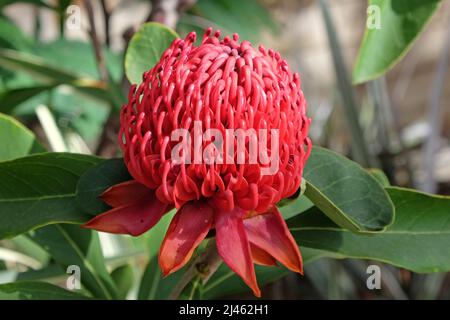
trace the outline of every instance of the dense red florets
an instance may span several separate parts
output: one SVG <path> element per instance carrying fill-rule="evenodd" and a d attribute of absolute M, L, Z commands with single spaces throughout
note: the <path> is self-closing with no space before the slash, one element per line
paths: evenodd
<path fill-rule="evenodd" d="M 247 41 L 238 44 L 238 35 L 219 39 L 220 31 L 213 34 L 208 28 L 200 45 L 195 44 L 196 33 L 190 33 L 184 40 L 178 39 L 166 50 L 157 65 L 143 75 L 143 81 L 138 87 L 134 86 L 130 91 L 128 104 L 122 108 L 119 139 L 124 155 L 124 160 L 133 178 L 151 189 L 156 189 L 156 195 L 160 201 L 180 207 L 186 202 L 203 198 L 208 199 L 214 205 L 229 210 L 236 206 L 247 211 L 264 212 L 280 200 L 293 194 L 299 188 L 304 165 L 310 152 L 311 144 L 307 135 L 310 122 L 306 115 L 306 102 L 302 92 L 299 74 L 291 72 L 286 61 L 281 58 L 279 53 L 260 47 L 258 51 Z M 216 128 L 225 135 L 225 129 L 275 129 L 279 129 L 279 147 L 271 151 L 269 136 L 268 145 L 269 154 L 279 153 L 279 169 L 271 175 L 262 175 L 261 171 L 267 164 L 238 164 L 220 163 L 208 164 L 180 163 L 171 158 L 171 152 L 177 142 L 171 140 L 172 131 L 181 127 L 193 133 L 195 121 L 201 121 L 202 130 Z M 245 158 L 249 157 L 249 141 L 247 141 Z M 201 146 L 206 147 L 212 141 L 203 141 Z"/>

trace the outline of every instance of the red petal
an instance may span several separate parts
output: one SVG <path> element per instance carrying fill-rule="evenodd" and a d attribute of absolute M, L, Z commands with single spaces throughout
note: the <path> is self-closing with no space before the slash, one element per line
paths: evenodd
<path fill-rule="evenodd" d="M 250 243 L 250 245 L 252 256 L 254 263 L 265 266 L 272 266 L 276 265 L 276 261 L 272 256 L 262 249 Z"/>
<path fill-rule="evenodd" d="M 106 190 L 100 197 L 101 199 L 113 208 L 123 206 L 129 205 L 146 196 L 151 196 L 152 190 L 134 180 L 124 182 L 113 186 Z"/>
<path fill-rule="evenodd" d="M 255 296 L 260 297 L 261 293 L 256 281 L 256 277 L 249 244 L 246 235 L 242 219 L 244 212 L 236 207 L 233 211 L 224 211 L 216 210 L 215 215 L 216 239 L 218 252 L 226 264 L 237 274 L 241 277 L 248 286 L 252 289 Z"/>
<path fill-rule="evenodd" d="M 212 225 L 213 221 L 213 209 L 205 203 L 201 202 L 194 202 L 186 204 L 178 210 L 171 222 L 160 249 L 159 257 L 159 261 L 162 271 L 165 276 L 170 274 L 180 269 L 191 257 L 195 249 L 206 236 Z"/>
<path fill-rule="evenodd" d="M 247 236 L 250 242 L 255 245 L 264 250 L 292 271 L 303 274 L 302 260 L 299 249 L 284 220 L 275 205 L 269 212 L 246 219 L 244 223 Z"/>
<path fill-rule="evenodd" d="M 118 234 L 129 234 L 134 236 L 138 236 L 153 227 L 160 219 L 168 209 L 168 205 L 159 201 L 153 193 L 150 193 L 148 197 L 143 198 L 131 204 L 112 209 L 95 217 L 82 226 L 83 227 L 99 231 Z"/>

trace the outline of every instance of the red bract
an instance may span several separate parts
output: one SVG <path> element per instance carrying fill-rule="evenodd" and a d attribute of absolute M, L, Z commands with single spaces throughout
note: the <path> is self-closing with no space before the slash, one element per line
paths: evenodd
<path fill-rule="evenodd" d="M 191 32 L 184 40 L 178 39 L 165 51 L 157 65 L 143 75 L 143 81 L 138 87 L 133 86 L 130 91 L 128 104 L 122 108 L 119 141 L 124 154 L 124 161 L 134 180 L 113 186 L 101 196 L 113 209 L 95 217 L 84 226 L 106 232 L 139 235 L 151 228 L 171 208 L 176 207 L 177 211 L 170 225 L 160 249 L 159 259 L 163 274 L 167 275 L 181 268 L 190 258 L 195 249 L 211 229 L 215 229 L 217 249 L 224 262 L 251 287 L 255 295 L 260 296 L 253 264 L 275 265 L 277 260 L 291 270 L 302 273 L 302 263 L 299 250 L 275 204 L 282 199 L 293 195 L 300 186 L 303 168 L 311 150 L 311 142 L 307 135 L 310 122 L 306 115 L 306 103 L 301 87 L 299 74 L 290 72 L 287 62 L 277 52 L 260 47 L 257 51 L 247 40 L 239 43 L 237 35 L 220 40 L 218 31 L 213 35 L 208 28 L 200 45 L 194 45 L 196 34 Z M 279 162 L 276 171 L 268 175 L 262 172 L 271 165 L 266 162 L 250 163 L 251 153 L 249 140 L 244 141 L 245 149 L 240 155 L 247 161 L 193 163 L 173 159 L 173 152 L 178 143 L 172 139 L 173 131 L 181 128 L 194 135 L 194 123 L 200 123 L 201 130 L 216 129 L 230 142 L 225 130 L 232 129 L 277 131 L 278 144 L 267 149 L 268 156 L 277 155 Z M 200 145 L 204 149 L 213 144 L 213 138 L 202 135 Z M 188 152 L 184 149 L 179 156 L 185 161 Z M 195 153 L 194 146 L 187 144 L 190 152 Z M 238 144 L 234 141 L 231 145 L 235 150 Z M 230 157 L 236 161 L 239 153 Z M 268 146 L 274 137 L 268 137 Z"/>

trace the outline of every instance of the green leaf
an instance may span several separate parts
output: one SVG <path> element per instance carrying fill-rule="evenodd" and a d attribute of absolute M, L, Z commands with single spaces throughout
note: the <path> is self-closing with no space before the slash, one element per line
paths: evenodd
<path fill-rule="evenodd" d="M 44 152 L 45 150 L 36 139 L 33 133 L 13 118 L 3 114 L 0 114 L 0 161 L 10 160 L 30 154 L 35 153 Z"/>
<path fill-rule="evenodd" d="M 291 231 L 301 248 L 303 259 L 305 265 L 322 257 L 367 259 L 385 262 L 417 272 L 445 272 L 450 270 L 450 224 L 449 216 L 450 208 L 450 197 L 436 196 L 401 188 L 389 187 L 387 190 L 396 208 L 396 221 L 383 232 L 368 234 L 354 233 L 339 227 L 316 208 L 311 209 L 287 221 Z M 248 288 L 227 266 L 222 265 L 206 285 L 203 292 L 203 298 L 212 299 L 242 292 L 249 292 Z M 261 287 L 287 274 L 289 271 L 281 267 L 257 267 L 257 279 Z"/>
<path fill-rule="evenodd" d="M 305 211 L 315 205 L 311 201 L 303 195 L 306 189 L 306 183 L 305 179 L 302 179 L 301 186 L 295 195 L 289 198 L 281 200 L 277 205 L 280 212 L 285 220 L 290 218 Z"/>
<path fill-rule="evenodd" d="M 438 196 L 423 193 L 412 190 L 393 187 L 389 187 L 387 190 L 396 208 L 396 221 L 383 232 L 371 234 L 357 234 L 339 227 L 317 210 L 313 209 L 288 221 L 288 225 L 295 238 L 301 246 L 316 249 L 345 258 L 352 258 L 376 260 L 391 264 L 416 272 L 446 272 L 450 270 L 450 221 L 449 217 L 450 207 L 450 197 Z"/>
<path fill-rule="evenodd" d="M 113 299 L 117 298 L 117 289 L 110 275 L 106 269 L 105 264 L 98 237 L 98 233 L 84 229 L 77 225 L 65 225 L 55 224 L 37 230 L 33 232 L 31 237 L 49 253 L 55 261 L 65 269 L 69 266 L 78 266 L 81 272 L 80 277 L 81 283 L 92 293 L 94 297 L 104 299 Z"/>
<path fill-rule="evenodd" d="M 89 168 L 100 161 L 98 157 L 77 154 L 59 153 L 44 153 L 30 156 L 0 163 L 0 239 L 17 235 L 38 227 L 55 223 L 79 223 L 87 221 L 89 215 L 84 214 L 76 207 L 76 185 L 81 175 Z"/>
<path fill-rule="evenodd" d="M 25 71 L 41 80 L 51 80 L 63 82 L 72 81 L 78 79 L 86 79 L 101 80 L 98 69 L 93 48 L 90 44 L 78 41 L 70 41 L 65 39 L 61 39 L 50 43 L 44 43 L 38 42 L 25 52 L 7 49 L 0 49 L 0 59 L 4 64 L 5 67 L 15 67 L 19 70 Z M 105 62 L 112 80 L 116 82 L 120 81 L 123 73 L 121 65 L 122 57 L 113 53 L 106 48 L 103 48 L 105 56 Z"/>
<path fill-rule="evenodd" d="M 4 47 L 13 48 L 19 50 L 26 50 L 30 48 L 33 43 L 32 39 L 24 35 L 20 28 L 8 19 L 4 17 L 0 17 L 0 47 Z"/>
<path fill-rule="evenodd" d="M 116 286 L 118 291 L 118 295 L 120 299 L 124 299 L 127 297 L 127 293 L 129 292 L 133 285 L 134 279 L 134 274 L 132 266 L 128 264 L 127 264 L 120 266 L 113 270 L 111 274 L 111 276 Z"/>
<path fill-rule="evenodd" d="M 12 77 L 7 73 L 3 75 L 4 79 L 3 95 L 15 101 L 23 101 L 26 97 L 25 93 L 18 96 L 13 92 L 8 95 L 8 90 L 24 91 L 30 95 L 34 87 L 43 89 L 47 85 L 52 88 L 62 84 L 69 85 L 76 90 L 68 90 L 64 86 L 64 95 L 52 95 L 52 101 L 45 100 L 45 104 L 51 103 L 50 108 L 56 105 L 65 112 L 69 112 L 83 116 L 79 111 L 73 111 L 80 108 L 92 118 L 96 114 L 88 111 L 99 111 L 96 106 L 92 107 L 92 100 L 89 104 L 79 100 L 90 98 L 98 105 L 107 103 L 107 111 L 109 111 L 111 103 L 117 111 L 125 100 L 122 90 L 118 87 L 123 75 L 122 56 L 111 52 L 108 48 L 103 48 L 105 62 L 109 75 L 109 83 L 102 82 L 98 69 L 93 48 L 90 43 L 60 39 L 50 43 L 37 42 L 27 50 L 16 51 L 12 50 L 1 51 L 0 60 L 3 66 L 14 72 Z M 69 93 L 73 100 L 59 106 L 56 98 L 63 96 L 66 101 Z M 34 110 L 39 102 L 33 100 L 28 109 Z M 11 110 L 14 106 L 7 104 L 0 104 L 4 108 Z M 16 80 L 18 74 L 22 77 L 21 81 Z M 27 81 L 23 84 L 25 76 Z M 100 116 L 105 113 L 100 111 Z M 101 124 L 106 116 L 103 116 Z M 57 92 L 62 93 L 63 89 Z"/>
<path fill-rule="evenodd" d="M 133 36 L 129 44 L 125 57 L 125 72 L 130 82 L 138 84 L 142 81 L 142 76 L 144 72 L 149 70 L 154 67 L 159 60 L 162 54 L 178 36 L 175 31 L 159 23 L 150 22 L 142 25 L 138 31 Z"/>
<path fill-rule="evenodd" d="M 79 207 L 83 212 L 94 215 L 107 211 L 109 208 L 104 202 L 99 199 L 99 197 L 105 190 L 114 185 L 132 179 L 124 163 L 122 158 L 118 159 L 110 159 L 103 161 L 88 169 L 81 177 L 77 185 L 76 200 Z"/>
<path fill-rule="evenodd" d="M 16 281 L 43 281 L 51 279 L 62 279 L 60 278 L 68 275 L 64 269 L 59 265 L 55 263 L 52 263 L 40 269 L 36 270 L 30 269 L 24 272 L 19 272 L 15 280 Z M 36 245 L 43 250 L 40 246 L 36 244 Z"/>
<path fill-rule="evenodd" d="M 250 290 L 246 284 L 231 270 L 224 264 L 222 264 L 203 288 L 202 297 L 205 299 L 214 299 L 221 298 L 228 295 L 244 292 L 250 292 Z M 290 271 L 282 267 L 271 267 L 255 265 L 256 274 L 258 283 L 261 288 L 266 285 L 273 282 L 282 277 L 287 275 Z M 304 265 L 325 256 L 329 256 L 331 254 L 322 252 L 319 250 L 301 247 L 301 251 Z M 264 296 L 264 290 L 263 292 L 263 298 Z"/>
<path fill-rule="evenodd" d="M 101 80 L 95 56 L 95 51 L 90 43 L 65 39 L 61 38 L 53 42 L 48 43 L 38 42 L 33 48 L 32 53 L 44 60 L 46 64 L 73 74 L 81 78 L 87 78 Z M 120 82 L 123 75 L 122 60 L 122 56 L 111 52 L 107 47 L 102 47 L 104 55 L 105 63 L 111 78 L 114 82 Z"/>
<path fill-rule="evenodd" d="M 366 170 L 384 187 L 388 187 L 391 186 L 390 182 L 388 178 L 385 173 L 381 170 L 376 168 L 371 168 Z"/>
<path fill-rule="evenodd" d="M 36 85 L 32 86 L 16 87 L 12 89 L 8 89 L 0 94 L 0 111 L 13 114 L 19 117 L 34 117 L 36 108 L 42 104 L 47 105 L 51 110 L 59 126 L 62 131 L 77 131 L 86 142 L 96 142 L 103 130 L 104 124 L 111 109 L 110 104 L 106 101 L 83 93 L 78 90 L 67 85 L 61 85 L 57 86 L 49 85 Z"/>
<path fill-rule="evenodd" d="M 367 28 L 359 52 L 353 74 L 353 83 L 360 83 L 375 79 L 385 73 L 395 65 L 409 50 L 414 42 L 421 33 L 440 3 L 440 0 L 369 0 L 369 6 L 377 6 L 380 10 L 380 28 Z"/>
<path fill-rule="evenodd" d="M 106 84 L 101 81 L 91 78 L 81 77 L 74 73 L 57 67 L 40 57 L 32 54 L 8 49 L 0 49 L 0 62 L 3 67 L 13 71 L 23 71 L 30 75 L 37 80 L 41 82 L 42 85 L 48 85 L 53 87 L 57 85 L 64 84 L 70 85 L 78 91 L 92 97 L 108 101 L 114 104 L 118 104 L 117 96 L 111 93 Z"/>
<path fill-rule="evenodd" d="M 32 241 L 28 235 L 20 235 L 10 240 L 16 250 L 40 262 L 44 266 L 48 264 L 50 257 L 46 251 L 42 247 L 38 245 L 33 241 Z"/>
<path fill-rule="evenodd" d="M 0 61 L 3 67 L 8 68 L 14 71 L 21 70 L 25 71 L 39 79 L 45 81 L 50 81 L 52 82 L 57 81 L 60 83 L 64 83 L 76 81 L 78 77 L 71 73 L 50 65 L 46 61 L 39 57 L 28 53 L 7 49 L 0 49 Z"/>
<path fill-rule="evenodd" d="M 10 283 L 0 285 L 0 300 L 83 300 L 88 298 L 77 293 L 69 291 L 49 283 L 33 281 L 22 281 L 18 282 Z"/>
<path fill-rule="evenodd" d="M 152 257 L 154 258 L 150 259 L 144 270 L 141 280 L 137 298 L 140 300 L 153 300 L 156 298 L 157 290 L 159 283 L 162 279 L 162 274 L 160 270 L 157 257 Z"/>
<path fill-rule="evenodd" d="M 141 279 L 138 294 L 138 300 L 167 299 L 183 273 L 184 268 L 165 278 L 163 278 L 158 262 L 158 253 L 163 239 L 176 210 L 174 209 L 164 215 L 158 223 L 150 230 L 138 238 L 137 239 L 143 240 L 147 245 L 147 249 L 149 260 Z"/>
<path fill-rule="evenodd" d="M 155 256 L 150 259 L 145 269 L 141 280 L 139 289 L 138 294 L 138 299 L 141 300 L 167 299 L 181 278 L 182 277 L 184 268 L 167 277 L 163 278 L 158 262 L 158 258 L 159 257 Z"/>
<path fill-rule="evenodd" d="M 166 213 L 161 219 L 152 229 L 145 233 L 139 237 L 147 244 L 146 248 L 148 251 L 149 258 L 155 256 L 159 253 L 160 246 L 165 235 L 169 225 L 172 219 L 176 212 L 176 209 L 172 209 L 172 210 Z"/>
<path fill-rule="evenodd" d="M 301 196 L 297 198 L 292 202 L 287 204 L 287 205 L 279 207 L 279 210 L 285 220 L 293 217 L 299 214 L 300 214 L 314 206 L 314 204 L 305 196 Z"/>
<path fill-rule="evenodd" d="M 85 213 L 91 215 L 97 215 L 110 209 L 111 208 L 98 198 L 106 189 L 121 182 L 128 181 L 132 179 L 122 159 L 109 159 L 101 162 L 87 170 L 81 177 L 77 186 L 77 203 L 79 208 Z M 172 210 L 164 215 L 158 223 L 150 230 L 137 238 L 129 238 L 133 241 L 143 242 L 147 244 L 146 249 L 150 258 L 157 254 L 161 243 L 170 222 L 176 210 Z"/>
<path fill-rule="evenodd" d="M 7 113 L 11 113 L 17 106 L 31 98 L 42 93 L 55 88 L 56 84 L 52 84 L 48 85 L 41 85 L 22 87 L 11 89 L 4 90 L 0 92 L 0 112 Z"/>
<path fill-rule="evenodd" d="M 49 106 L 56 117 L 58 123 L 62 130 L 72 129 L 79 133 L 85 141 L 95 143 L 103 131 L 106 120 L 110 112 L 111 108 L 108 101 L 102 100 L 80 93 L 76 90 L 72 90 L 72 88 L 67 86 L 61 86 L 51 91 L 51 100 Z M 14 110 L 17 114 L 18 109 Z"/>
<path fill-rule="evenodd" d="M 259 42 L 268 31 L 275 36 L 279 30 L 278 26 L 267 7 L 258 0 L 237 1 L 219 0 L 212 1 L 208 0 L 199 0 L 189 11 L 189 13 L 182 15 L 176 28 L 187 33 L 193 30 L 197 31 L 198 38 L 200 41 L 205 28 L 210 26 L 216 29 L 220 29 L 223 33 L 231 36 L 234 33 L 238 33 L 241 39 L 251 41 L 255 43 Z"/>
<path fill-rule="evenodd" d="M 303 175 L 307 183 L 305 194 L 312 202 L 337 224 L 352 231 L 381 231 L 394 220 L 394 207 L 387 193 L 379 183 L 367 172 L 356 163 L 332 151 L 318 147 L 314 147 L 307 163 Z"/>
<path fill-rule="evenodd" d="M 100 194 L 113 185 L 132 179 L 122 159 L 108 159 L 94 166 L 85 172 L 78 182 L 77 189 L 77 202 L 79 207 L 87 214 L 95 215 L 109 210 L 108 206 L 98 198 Z M 157 255 L 161 243 L 170 222 L 176 210 L 174 210 L 164 215 L 160 221 L 150 230 L 139 237 L 135 238 L 129 238 L 134 242 L 146 243 L 145 249 L 149 258 L 153 264 L 148 266 L 144 272 L 139 293 L 138 295 L 139 299 L 153 299 L 157 296 L 162 299 L 167 298 L 166 294 L 170 294 L 169 284 L 174 285 L 175 277 L 169 277 L 163 281 L 164 289 L 158 289 L 158 295 L 151 289 L 153 280 L 158 282 L 161 276 L 159 268 L 157 264 Z"/>

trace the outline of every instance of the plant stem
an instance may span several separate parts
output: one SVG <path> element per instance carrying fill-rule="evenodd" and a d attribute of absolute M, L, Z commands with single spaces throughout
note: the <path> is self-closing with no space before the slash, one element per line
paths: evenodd
<path fill-rule="evenodd" d="M 195 4 L 196 0 L 151 0 L 152 6 L 151 11 L 149 15 L 146 20 L 151 21 L 158 22 L 164 24 L 173 29 L 175 29 L 181 14 Z"/>
<path fill-rule="evenodd" d="M 191 281 L 197 277 L 199 277 L 203 285 L 206 283 L 218 268 L 222 261 L 217 251 L 216 245 L 214 240 L 210 240 L 205 251 L 196 258 L 192 262 L 180 280 L 171 293 L 169 297 L 170 300 L 177 300 L 185 288 Z"/>
<path fill-rule="evenodd" d="M 109 83 L 109 77 L 102 49 L 101 44 L 98 37 L 95 21 L 93 8 L 90 0 L 85 0 L 84 2 L 88 15 L 90 25 L 90 29 L 89 33 L 91 38 L 95 53 L 95 56 L 99 73 L 101 78 L 105 83 Z"/>
<path fill-rule="evenodd" d="M 384 151 L 390 156 L 384 160 L 386 161 L 379 160 L 384 164 L 383 168 L 390 167 L 394 167 L 394 156 L 396 155 L 403 160 L 405 169 L 408 175 L 408 185 L 414 186 L 414 177 L 409 156 L 406 151 L 407 148 L 403 140 L 401 133 L 401 128 L 397 114 L 390 98 L 385 77 L 381 76 L 380 78 L 373 80 L 368 83 L 368 91 L 372 96 L 373 102 L 377 112 L 377 124 L 379 125 L 381 133 L 379 141 Z M 393 172 L 389 172 L 392 170 L 387 170 L 388 172 L 388 176 L 393 176 Z"/>
<path fill-rule="evenodd" d="M 101 5 L 103 14 L 105 29 L 105 43 L 107 47 L 110 47 L 110 12 L 107 7 L 106 0 L 101 0 Z"/>
<path fill-rule="evenodd" d="M 352 145 L 351 150 L 355 160 L 365 167 L 378 167 L 378 162 L 369 149 L 366 140 L 365 142 L 363 131 L 359 122 L 359 114 L 354 91 L 345 65 L 339 40 L 337 35 L 336 30 L 329 8 L 328 1 L 324 0 L 319 0 L 319 4 L 322 14 L 327 32 L 328 39 L 333 59 L 335 69 L 336 77 L 338 81 L 339 91 L 341 95 L 346 118 L 350 131 L 352 139 Z"/>
<path fill-rule="evenodd" d="M 429 122 L 430 132 L 423 148 L 425 171 L 426 175 L 421 187 L 423 191 L 436 194 L 438 187 L 435 177 L 435 167 L 436 153 L 438 152 L 440 135 L 442 129 L 443 119 L 441 112 L 441 100 L 445 91 L 447 73 L 449 68 L 450 48 L 450 23 L 447 30 L 446 39 L 442 42 L 444 43 L 443 50 L 437 65 L 433 81 L 430 99 L 429 116 Z"/>
<path fill-rule="evenodd" d="M 84 2 L 88 15 L 90 25 L 90 29 L 89 33 L 93 46 L 98 69 L 101 78 L 110 88 L 111 84 L 110 79 L 100 41 L 98 37 L 93 8 L 90 0 L 85 0 Z M 114 133 L 117 121 L 114 111 L 114 105 L 111 103 L 109 115 L 106 121 L 99 141 L 100 141 L 96 149 L 95 154 L 106 157 L 110 157 L 115 155 L 116 149 L 114 146 L 114 142 L 116 137 Z M 105 24 L 109 17 L 105 15 Z M 106 11 L 106 7 L 103 7 L 104 15 Z M 110 31 L 106 29 L 105 31 L 107 35 Z M 113 146 L 110 151 L 108 146 Z M 111 92 L 111 88 L 107 89 Z"/>

